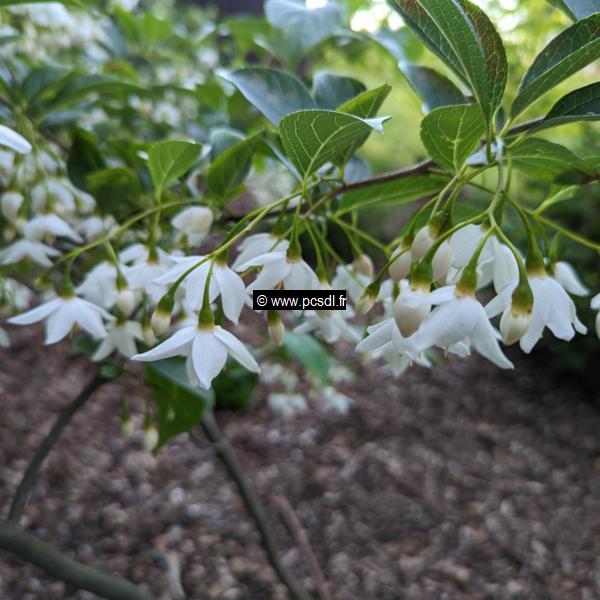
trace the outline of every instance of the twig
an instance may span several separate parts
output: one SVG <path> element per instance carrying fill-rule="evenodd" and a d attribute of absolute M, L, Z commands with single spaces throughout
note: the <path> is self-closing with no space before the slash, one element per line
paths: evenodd
<path fill-rule="evenodd" d="M 61 412 L 50 431 L 39 447 L 27 468 L 13 498 L 8 517 L 10 521 L 19 522 L 32 488 L 34 484 L 41 466 L 59 438 L 63 430 L 68 424 L 77 411 L 81 409 L 93 393 L 97 389 L 108 380 L 97 372 L 76 398 L 65 408 Z"/>
<path fill-rule="evenodd" d="M 283 496 L 273 496 L 273 501 L 277 504 L 286 523 L 300 548 L 304 554 L 315 583 L 320 600 L 333 600 L 329 591 L 327 582 L 324 577 L 312 548 L 307 534 L 289 501 Z"/>
<path fill-rule="evenodd" d="M 86 590 L 110 600 L 148 600 L 152 597 L 145 593 L 132 583 L 124 579 L 112 576 L 87 566 L 64 555 L 54 547 L 40 540 L 26 531 L 17 522 L 5 520 L 0 522 L 0 548 L 26 561 L 39 567 L 49 574 L 79 589 Z"/>
<path fill-rule="evenodd" d="M 291 597 L 295 600 L 310 600 L 295 579 L 282 563 L 279 557 L 279 552 L 260 502 L 252 490 L 232 448 L 227 442 L 220 430 L 211 410 L 206 410 L 201 425 L 206 436 L 214 445 L 217 455 L 237 487 L 248 513 L 253 519 L 261 537 L 262 544 L 267 554 L 270 563 L 281 581 L 286 587 Z M 192 434 L 192 440 L 199 446 L 201 441 L 197 434 Z"/>

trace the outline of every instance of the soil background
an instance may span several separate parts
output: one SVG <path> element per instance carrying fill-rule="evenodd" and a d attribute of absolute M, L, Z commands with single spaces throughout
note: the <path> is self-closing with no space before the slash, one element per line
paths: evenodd
<path fill-rule="evenodd" d="M 451 359 L 432 370 L 414 369 L 398 380 L 386 375 L 378 365 L 357 366 L 357 380 L 340 388 L 355 400 L 348 414 L 325 412 L 317 407 L 288 419 L 272 415 L 264 400 L 267 390 L 259 387 L 255 407 L 247 412 L 217 413 L 218 421 L 264 505 L 285 562 L 310 591 L 313 584 L 304 559 L 272 496 L 285 496 L 304 527 L 335 600 L 450 599 L 600 599 L 600 423 L 598 373 L 590 373 L 587 381 L 556 375 L 546 365 L 513 357 L 518 368 L 507 373 L 476 357 L 467 360 Z M 132 375 L 99 390 L 65 432 L 44 467 L 26 510 L 24 523 L 30 531 L 80 561 L 132 579 L 158 598 L 176 598 L 179 585 L 190 599 L 265 600 L 288 598 L 266 559 L 253 524 L 209 443 L 195 444 L 183 434 L 154 456 L 142 450 L 140 433 L 145 389 Z M 44 349 L 38 329 L 13 332 L 14 347 L 0 354 L 0 507 L 5 515 L 24 468 L 59 411 L 92 375 L 93 367 L 64 343 Z M 8 600 L 94 598 L 46 577 L 41 571 L 0 552 L 0 598 Z M 118 415 L 123 394 L 128 396 L 138 427 L 133 439 L 123 439 Z"/>

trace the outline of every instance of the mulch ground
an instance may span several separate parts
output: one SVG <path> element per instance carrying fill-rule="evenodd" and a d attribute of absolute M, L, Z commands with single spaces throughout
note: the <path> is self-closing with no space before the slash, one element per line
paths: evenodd
<path fill-rule="evenodd" d="M 359 367 L 356 382 L 341 387 L 355 401 L 348 415 L 324 412 L 317 407 L 287 420 L 273 415 L 262 400 L 265 390 L 258 390 L 256 407 L 245 413 L 218 413 L 217 418 L 266 509 L 285 563 L 308 589 L 315 591 L 304 557 L 272 497 L 285 496 L 305 530 L 335 600 L 450 599 L 594 599 L 600 597 L 600 419 L 597 385 L 562 379 L 540 366 L 521 361 L 514 372 L 503 372 L 481 359 L 464 360 L 452 359 L 431 371 L 415 369 L 397 381 L 374 365 Z M 196 445 L 184 434 L 154 457 L 142 449 L 139 432 L 131 441 L 122 438 L 118 414 L 122 395 L 129 397 L 139 428 L 145 390 L 130 377 L 102 388 L 74 420 L 47 461 L 26 510 L 24 524 L 32 532 L 78 560 L 135 580 L 158 598 L 176 598 L 179 585 L 190 599 L 263 600 L 288 598 L 265 558 L 256 530 L 208 442 Z M 14 348 L 0 352 L 0 504 L 4 515 L 22 472 L 57 412 L 91 375 L 91 366 L 72 352 L 68 343 L 43 349 L 39 330 L 16 333 Z M 41 571 L 0 553 L 0 599 L 37 599 L 92 598 L 46 577 Z"/>

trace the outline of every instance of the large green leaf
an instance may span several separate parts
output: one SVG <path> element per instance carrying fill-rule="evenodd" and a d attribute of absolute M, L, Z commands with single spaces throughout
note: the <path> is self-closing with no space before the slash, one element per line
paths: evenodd
<path fill-rule="evenodd" d="M 518 92 L 510 112 L 514 118 L 532 103 L 559 83 L 600 57 L 600 14 L 596 14 L 573 25 L 554 38 L 540 53 L 526 72 L 520 84 Z"/>
<path fill-rule="evenodd" d="M 313 84 L 313 95 L 319 108 L 334 110 L 346 102 L 366 91 L 365 86 L 358 80 L 348 77 L 327 73 L 319 73 L 314 77 Z"/>
<path fill-rule="evenodd" d="M 515 147 L 510 149 L 511 163 L 513 167 L 525 173 L 530 177 L 549 180 L 555 180 L 565 173 L 575 171 L 583 174 L 591 170 L 583 160 L 574 155 L 568 148 L 541 138 L 530 137 L 525 139 Z"/>
<path fill-rule="evenodd" d="M 223 151 L 211 164 L 206 174 L 206 179 L 209 189 L 223 199 L 230 195 L 231 192 L 237 188 L 248 172 L 252 156 L 261 138 L 261 133 L 239 142 Z"/>
<path fill-rule="evenodd" d="M 87 176 L 94 172 L 106 168 L 106 163 L 104 158 L 96 143 L 94 136 L 90 133 L 84 130 L 80 130 L 75 133 L 72 145 L 67 160 L 67 169 L 69 177 L 76 186 L 82 189 L 87 189 Z"/>
<path fill-rule="evenodd" d="M 332 359 L 321 344 L 312 336 L 308 334 L 302 334 L 291 332 L 286 332 L 282 346 L 287 353 L 300 362 L 306 369 L 319 378 L 324 381 L 329 381 L 329 371 L 332 363 Z"/>
<path fill-rule="evenodd" d="M 552 4 L 567 14 L 571 19 L 575 21 L 583 19 L 595 13 L 600 12 L 600 3 L 596 0 L 547 0 Z"/>
<path fill-rule="evenodd" d="M 158 450 L 171 439 L 182 433 L 188 432 L 199 424 L 206 408 L 210 408 L 214 402 L 214 394 L 212 390 L 205 391 L 191 385 L 186 374 L 185 361 L 177 358 L 171 358 L 150 363 L 146 365 L 147 380 L 153 391 L 157 410 L 159 438 Z"/>
<path fill-rule="evenodd" d="M 448 170 L 458 172 L 465 161 L 479 145 L 485 132 L 485 125 L 480 107 L 475 104 L 436 108 L 422 120 L 420 132 L 423 144 L 436 163 Z"/>
<path fill-rule="evenodd" d="M 227 73 L 224 77 L 236 86 L 246 99 L 250 102 L 271 121 L 274 125 L 278 126 L 282 118 L 291 113 L 306 109 L 317 108 L 316 104 L 303 83 L 293 76 L 285 72 L 279 70 L 261 67 L 250 67 Z"/>
<path fill-rule="evenodd" d="M 460 104 L 466 104 L 467 100 L 458 87 L 447 78 L 431 68 L 408 64 L 404 64 L 401 69 L 409 83 L 423 101 L 423 111 L 427 113 L 439 107 Z"/>
<path fill-rule="evenodd" d="M 21 86 L 23 97 L 29 105 L 45 93 L 49 93 L 57 85 L 69 74 L 69 70 L 63 67 L 49 66 L 43 66 L 32 69 L 24 80 Z"/>
<path fill-rule="evenodd" d="M 467 0 L 394 0 L 396 6 L 407 22 L 425 43 L 453 69 L 455 73 L 471 87 L 481 106 L 485 118 L 489 121 L 499 106 L 503 96 L 507 78 L 508 69 L 505 49 L 500 37 L 490 20 L 482 10 Z"/>
<path fill-rule="evenodd" d="M 361 188 L 345 193 L 341 199 L 339 207 L 341 212 L 368 207 L 397 205 L 413 201 L 417 199 L 435 194 L 442 190 L 449 180 L 448 176 L 433 174 L 428 175 L 414 175 Z"/>
<path fill-rule="evenodd" d="M 141 184 L 138 177 L 134 171 L 126 167 L 114 167 L 95 171 L 87 176 L 85 188 L 94 196 L 98 209 L 102 215 L 111 215 L 120 221 L 130 217 L 133 211 L 144 208 Z"/>
<path fill-rule="evenodd" d="M 193 165 L 199 155 L 201 146 L 198 144 L 181 140 L 167 140 L 154 144 L 149 151 L 149 167 L 152 179 L 156 192 L 160 195 L 170 182 L 185 174 Z"/>
<path fill-rule="evenodd" d="M 48 112 L 64 108 L 73 103 L 81 100 L 93 93 L 110 95 L 121 93 L 144 93 L 145 89 L 135 84 L 117 79 L 111 76 L 101 75 L 86 75 L 69 80 L 65 86 L 57 92 L 56 96 L 45 106 L 45 112 Z"/>
<path fill-rule="evenodd" d="M 304 110 L 289 115 L 282 120 L 279 129 L 281 138 L 286 154 L 297 168 L 303 177 L 310 175 L 327 162 L 339 160 L 357 141 L 362 139 L 373 130 L 382 131 L 382 119 L 362 119 L 352 115 L 334 111 L 318 110 Z"/>
<path fill-rule="evenodd" d="M 264 4 L 264 11 L 269 22 L 275 27 L 283 31 L 287 37 L 291 37 L 304 52 L 329 37 L 336 29 L 340 23 L 340 10 L 336 3 L 332 1 L 327 2 L 324 6 L 312 9 L 308 8 L 303 0 L 267 0 Z"/>
<path fill-rule="evenodd" d="M 565 96 L 556 103 L 545 117 L 541 124 L 536 127 L 535 131 L 578 121 L 591 121 L 600 119 L 600 83 L 595 83 L 573 91 Z"/>

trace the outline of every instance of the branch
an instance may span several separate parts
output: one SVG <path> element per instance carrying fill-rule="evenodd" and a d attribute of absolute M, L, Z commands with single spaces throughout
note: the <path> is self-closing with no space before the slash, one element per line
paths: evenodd
<path fill-rule="evenodd" d="M 293 508 L 285 496 L 274 496 L 273 500 L 279 507 L 285 521 L 303 552 L 310 568 L 319 596 L 323 600 L 332 600 L 328 587 L 327 582 L 324 577 L 312 548 L 307 534 Z"/>
<path fill-rule="evenodd" d="M 79 589 L 86 590 L 110 600 L 149 600 L 150 596 L 141 591 L 137 586 L 126 580 L 103 573 L 67 557 L 52 546 L 40 540 L 26 531 L 17 523 L 10 521 L 0 521 L 0 548 L 26 561 L 39 567 L 49 574 Z"/>
<path fill-rule="evenodd" d="M 82 391 L 67 407 L 62 410 L 49 433 L 41 444 L 26 470 L 13 498 L 8 517 L 10 521 L 19 522 L 32 488 L 34 484 L 41 466 L 59 438 L 63 430 L 68 424 L 77 411 L 82 408 L 93 393 L 97 389 L 108 380 L 100 375 L 99 370 Z"/>
<path fill-rule="evenodd" d="M 206 410 L 201 425 L 203 430 L 207 437 L 214 445 L 219 458 L 237 487 L 241 497 L 248 512 L 254 521 L 261 537 L 262 544 L 266 552 L 271 565 L 294 600 L 308 600 L 308 597 L 293 577 L 280 561 L 278 549 L 272 535 L 263 509 L 245 477 L 242 469 L 232 448 L 222 434 L 211 410 Z M 199 446 L 199 439 L 195 433 L 191 439 Z"/>

